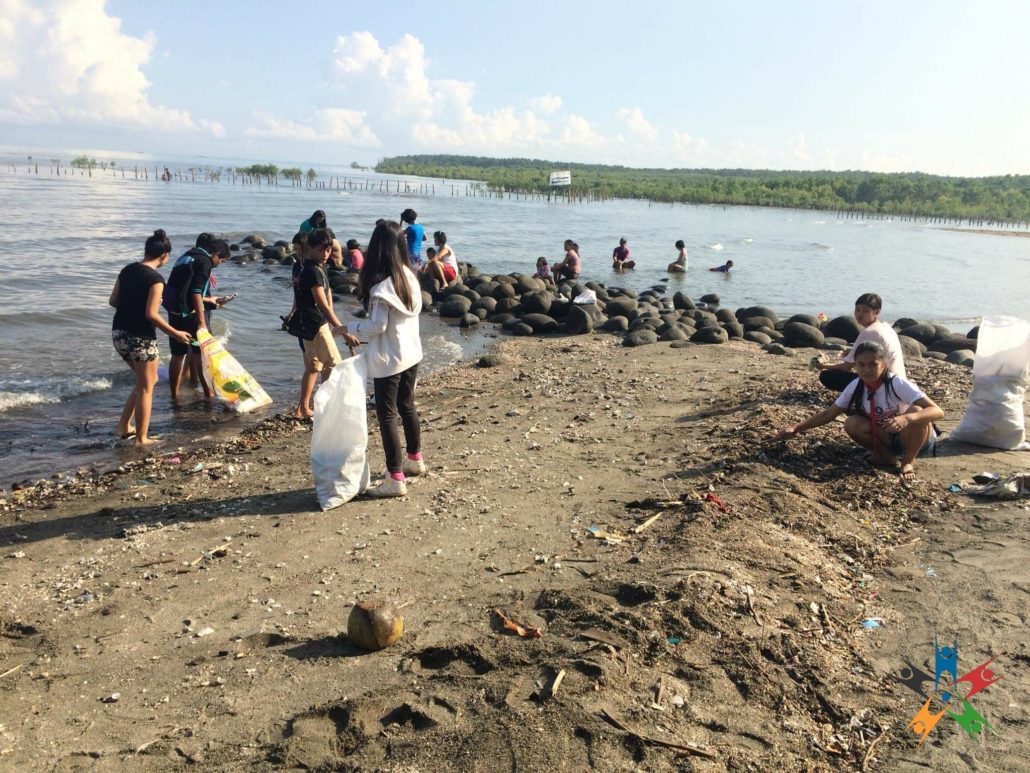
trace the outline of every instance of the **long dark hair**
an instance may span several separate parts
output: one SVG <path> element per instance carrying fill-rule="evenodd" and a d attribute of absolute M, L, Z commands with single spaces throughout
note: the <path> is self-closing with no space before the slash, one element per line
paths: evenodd
<path fill-rule="evenodd" d="M 370 310 L 371 291 L 374 286 L 388 278 L 392 278 L 395 291 L 409 311 L 415 309 L 415 301 L 405 271 L 409 265 L 406 242 L 400 227 L 396 222 L 387 220 L 376 226 L 370 239 L 365 254 L 365 260 L 359 273 L 359 297 L 366 311 Z"/>
<path fill-rule="evenodd" d="M 885 363 L 885 369 L 882 376 L 882 382 L 885 394 L 890 393 L 897 398 L 898 396 L 893 386 L 893 374 L 886 370 L 886 356 L 885 349 L 878 343 L 874 341 L 864 341 L 855 348 L 855 358 L 862 354 L 872 353 L 881 361 Z M 861 378 L 857 378 L 856 387 L 848 406 L 846 413 L 850 415 L 869 415 L 863 409 L 865 401 L 871 400 L 872 394 Z"/>

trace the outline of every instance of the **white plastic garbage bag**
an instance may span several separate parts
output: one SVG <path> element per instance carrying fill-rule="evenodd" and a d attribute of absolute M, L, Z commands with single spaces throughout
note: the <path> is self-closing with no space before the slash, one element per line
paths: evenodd
<path fill-rule="evenodd" d="M 329 379 L 318 388 L 314 396 L 314 414 L 311 447 L 312 469 L 317 497 L 323 510 L 328 510 L 344 504 L 366 488 L 369 482 L 369 469 L 366 458 L 367 442 L 366 384 L 367 370 L 365 353 L 345 359 L 335 367 Z"/>
<path fill-rule="evenodd" d="M 596 304 L 597 300 L 597 296 L 595 291 L 585 287 L 575 298 L 573 301 L 574 304 L 584 305 L 589 304 Z"/>
<path fill-rule="evenodd" d="M 1024 398 L 1030 375 L 1030 323 L 1015 316 L 983 317 L 978 336 L 977 350 L 973 368 L 973 386 L 968 406 L 960 424 L 949 436 L 949 440 L 1008 450 L 1030 450 L 1030 446 L 1025 439 Z"/>

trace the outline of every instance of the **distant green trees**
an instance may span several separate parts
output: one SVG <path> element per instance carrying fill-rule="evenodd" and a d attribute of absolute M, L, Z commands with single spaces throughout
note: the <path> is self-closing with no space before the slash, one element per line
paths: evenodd
<path fill-rule="evenodd" d="M 550 190 L 549 173 L 556 169 L 572 169 L 573 194 L 586 191 L 599 196 L 645 199 L 650 201 L 765 206 L 975 219 L 1016 222 L 1030 221 L 1030 175 L 1011 175 L 977 178 L 949 177 L 917 173 L 888 174 L 856 171 L 780 171 L 737 169 L 649 169 L 587 164 L 566 164 L 533 159 L 511 158 L 500 159 L 450 155 L 421 155 L 388 157 L 375 166 L 378 172 L 483 181 L 492 189 L 545 193 Z"/>

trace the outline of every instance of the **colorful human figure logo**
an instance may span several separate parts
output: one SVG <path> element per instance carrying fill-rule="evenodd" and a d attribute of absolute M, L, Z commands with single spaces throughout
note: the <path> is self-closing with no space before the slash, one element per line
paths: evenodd
<path fill-rule="evenodd" d="M 907 660 L 896 678 L 908 688 L 926 700 L 906 728 L 919 737 L 920 747 L 945 715 L 953 719 L 972 739 L 991 726 L 970 702 L 971 698 L 1000 679 L 989 666 L 994 660 L 990 659 L 962 676 L 958 677 L 958 645 L 956 640 L 949 646 L 940 646 L 936 633 L 934 639 L 934 676 L 929 674 Z M 933 690 L 928 695 L 923 686 L 933 682 Z M 958 708 L 959 704 L 962 711 L 947 709 Z"/>

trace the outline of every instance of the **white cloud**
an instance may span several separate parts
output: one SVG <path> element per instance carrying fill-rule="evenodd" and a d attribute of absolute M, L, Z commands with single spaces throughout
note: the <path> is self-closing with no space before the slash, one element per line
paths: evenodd
<path fill-rule="evenodd" d="M 590 148 L 598 148 L 604 144 L 604 139 L 591 125 L 586 119 L 578 115 L 568 115 L 564 122 L 564 129 L 560 140 L 566 145 Z"/>
<path fill-rule="evenodd" d="M 152 57 L 155 41 L 151 34 L 139 39 L 122 33 L 120 20 L 107 14 L 103 0 L 52 0 L 42 3 L 25 0 L 0 0 L 0 120 L 26 124 L 67 122 L 145 127 L 165 131 L 197 131 L 221 138 L 226 132 L 220 123 L 193 118 L 188 111 L 152 104 L 147 93 L 150 85 L 142 69 Z"/>
<path fill-rule="evenodd" d="M 534 111 L 546 115 L 554 115 L 561 108 L 563 101 L 561 97 L 550 93 L 530 99 L 528 103 L 530 108 Z"/>
<path fill-rule="evenodd" d="M 623 108 L 617 111 L 617 116 L 621 124 L 633 134 L 637 139 L 647 142 L 652 143 L 656 141 L 658 134 L 657 130 L 644 116 L 639 106 L 631 108 Z"/>
<path fill-rule="evenodd" d="M 257 111 L 252 114 L 256 122 L 244 132 L 245 136 L 260 139 L 272 139 L 309 141 L 333 141 L 356 147 L 377 147 L 382 143 L 365 123 L 365 112 L 340 108 L 330 108 L 315 111 L 306 123 L 302 123 L 279 117 L 269 113 Z"/>

